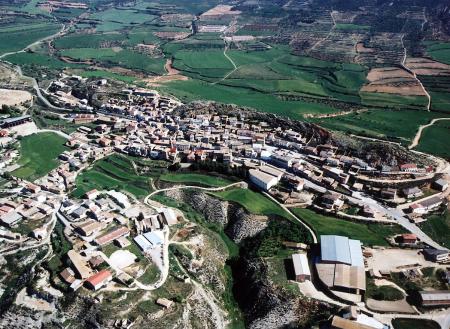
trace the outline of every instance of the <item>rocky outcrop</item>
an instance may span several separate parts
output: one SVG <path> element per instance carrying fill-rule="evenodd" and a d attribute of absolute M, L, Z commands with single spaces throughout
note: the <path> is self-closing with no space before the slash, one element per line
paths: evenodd
<path fill-rule="evenodd" d="M 176 200 L 189 204 L 195 210 L 203 215 L 208 222 L 218 224 L 224 228 L 226 233 L 234 242 L 239 243 L 244 239 L 248 237 L 253 237 L 263 230 L 267 225 L 267 216 L 259 216 L 249 213 L 243 208 L 236 204 L 221 200 L 202 191 L 192 190 L 172 190 L 165 192 L 165 195 Z"/>
<path fill-rule="evenodd" d="M 329 305 L 303 298 L 300 294 L 294 294 L 286 289 L 275 284 L 271 280 L 268 268 L 264 258 L 258 257 L 254 249 L 258 247 L 258 241 L 266 228 L 270 226 L 271 220 L 278 221 L 282 219 L 270 219 L 266 216 L 258 216 L 249 213 L 243 208 L 237 204 L 221 200 L 202 191 L 185 189 L 166 192 L 166 196 L 173 198 L 180 202 L 188 204 L 204 216 L 208 222 L 220 224 L 224 229 L 228 237 L 241 246 L 239 258 L 230 260 L 234 284 L 233 289 L 234 297 L 244 315 L 246 327 L 253 329 L 300 328 L 310 328 L 312 324 L 327 317 L 330 310 Z M 211 287 L 215 294 L 222 294 L 225 288 L 224 281 L 215 270 L 218 265 L 211 260 L 219 259 L 222 264 L 226 261 L 221 255 L 212 253 L 214 248 L 210 248 L 205 244 L 202 264 L 194 265 L 187 256 L 178 257 L 185 268 L 203 284 Z"/>
<path fill-rule="evenodd" d="M 191 190 L 183 190 L 173 190 L 165 192 L 166 196 L 176 200 L 182 202 L 189 204 L 193 209 L 205 216 L 205 218 L 207 221 L 225 226 L 228 222 L 228 203 L 219 200 L 201 191 Z"/>
<path fill-rule="evenodd" d="M 225 231 L 226 233 L 234 242 L 239 243 L 246 238 L 253 237 L 267 227 L 267 222 L 268 220 L 267 216 L 259 216 L 250 214 L 241 207 L 233 205 L 230 205 L 228 209 L 229 216 L 230 220 L 227 227 Z"/>
<path fill-rule="evenodd" d="M 274 286 L 269 282 L 267 266 L 261 258 L 253 258 L 249 259 L 244 257 L 234 265 L 240 269 L 234 271 L 236 284 L 234 290 L 236 298 L 245 315 L 246 321 L 246 327 L 252 329 L 302 328 L 310 328 L 312 324 L 316 324 L 320 321 L 326 319 L 330 313 L 334 310 L 327 304 L 304 298 L 302 296 L 285 291 Z"/>

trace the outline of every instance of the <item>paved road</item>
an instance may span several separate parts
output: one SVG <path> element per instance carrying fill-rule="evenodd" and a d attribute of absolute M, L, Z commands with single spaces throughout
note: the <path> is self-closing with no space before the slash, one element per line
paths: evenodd
<path fill-rule="evenodd" d="M 372 199 L 361 194 L 362 193 L 355 192 L 352 197 L 347 197 L 352 201 L 360 205 L 360 206 L 369 205 L 379 212 L 387 216 L 391 217 L 395 219 L 397 223 L 410 232 L 415 234 L 421 241 L 436 249 L 447 249 L 441 246 L 426 234 L 416 225 L 408 220 L 404 214 L 400 209 L 390 208 L 383 205 Z"/>

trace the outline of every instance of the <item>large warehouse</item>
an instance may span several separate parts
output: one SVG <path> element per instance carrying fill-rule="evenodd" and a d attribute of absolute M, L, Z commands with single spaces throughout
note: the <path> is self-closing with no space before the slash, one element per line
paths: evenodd
<path fill-rule="evenodd" d="M 321 255 L 320 260 L 316 265 L 319 278 L 328 288 L 334 292 L 340 292 L 348 294 L 362 295 L 366 288 L 366 279 L 361 244 L 360 240 L 353 240 L 346 237 L 333 235 L 321 235 Z"/>

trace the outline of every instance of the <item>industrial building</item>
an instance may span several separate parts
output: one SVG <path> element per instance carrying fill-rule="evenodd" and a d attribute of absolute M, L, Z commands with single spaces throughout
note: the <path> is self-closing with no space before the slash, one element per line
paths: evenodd
<path fill-rule="evenodd" d="M 311 279 L 311 275 L 307 257 L 306 254 L 293 254 L 292 257 L 295 275 L 295 280 L 299 282 L 303 282 Z"/>
<path fill-rule="evenodd" d="M 263 190 L 267 191 L 278 183 L 278 181 L 277 177 L 271 175 L 261 171 L 254 169 L 250 169 L 249 172 L 251 182 L 253 183 L 259 188 Z"/>
<path fill-rule="evenodd" d="M 9 128 L 24 124 L 28 122 L 31 122 L 31 116 L 27 115 L 22 116 L 5 119 L 2 121 L 1 126 L 3 128 Z"/>
<path fill-rule="evenodd" d="M 438 290 L 434 291 L 421 291 L 420 294 L 423 307 L 424 306 L 450 306 L 450 291 L 446 290 Z"/>
<path fill-rule="evenodd" d="M 363 255 L 362 256 L 361 241 L 349 239 L 347 237 L 332 235 L 321 235 L 321 255 L 320 260 L 316 265 L 317 272 L 320 279 L 324 285 L 334 292 L 340 292 L 349 294 L 362 295 L 366 288 L 366 280 Z"/>

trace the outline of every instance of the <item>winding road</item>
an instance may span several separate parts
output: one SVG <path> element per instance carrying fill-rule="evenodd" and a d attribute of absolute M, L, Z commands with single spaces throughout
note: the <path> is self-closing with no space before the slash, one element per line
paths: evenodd
<path fill-rule="evenodd" d="M 450 118 L 438 118 L 434 119 L 429 123 L 425 125 L 421 125 L 418 130 L 412 142 L 408 147 L 409 149 L 413 149 L 414 148 L 419 144 L 423 130 L 429 127 L 434 125 L 436 122 L 441 121 L 446 121 L 450 120 Z"/>

